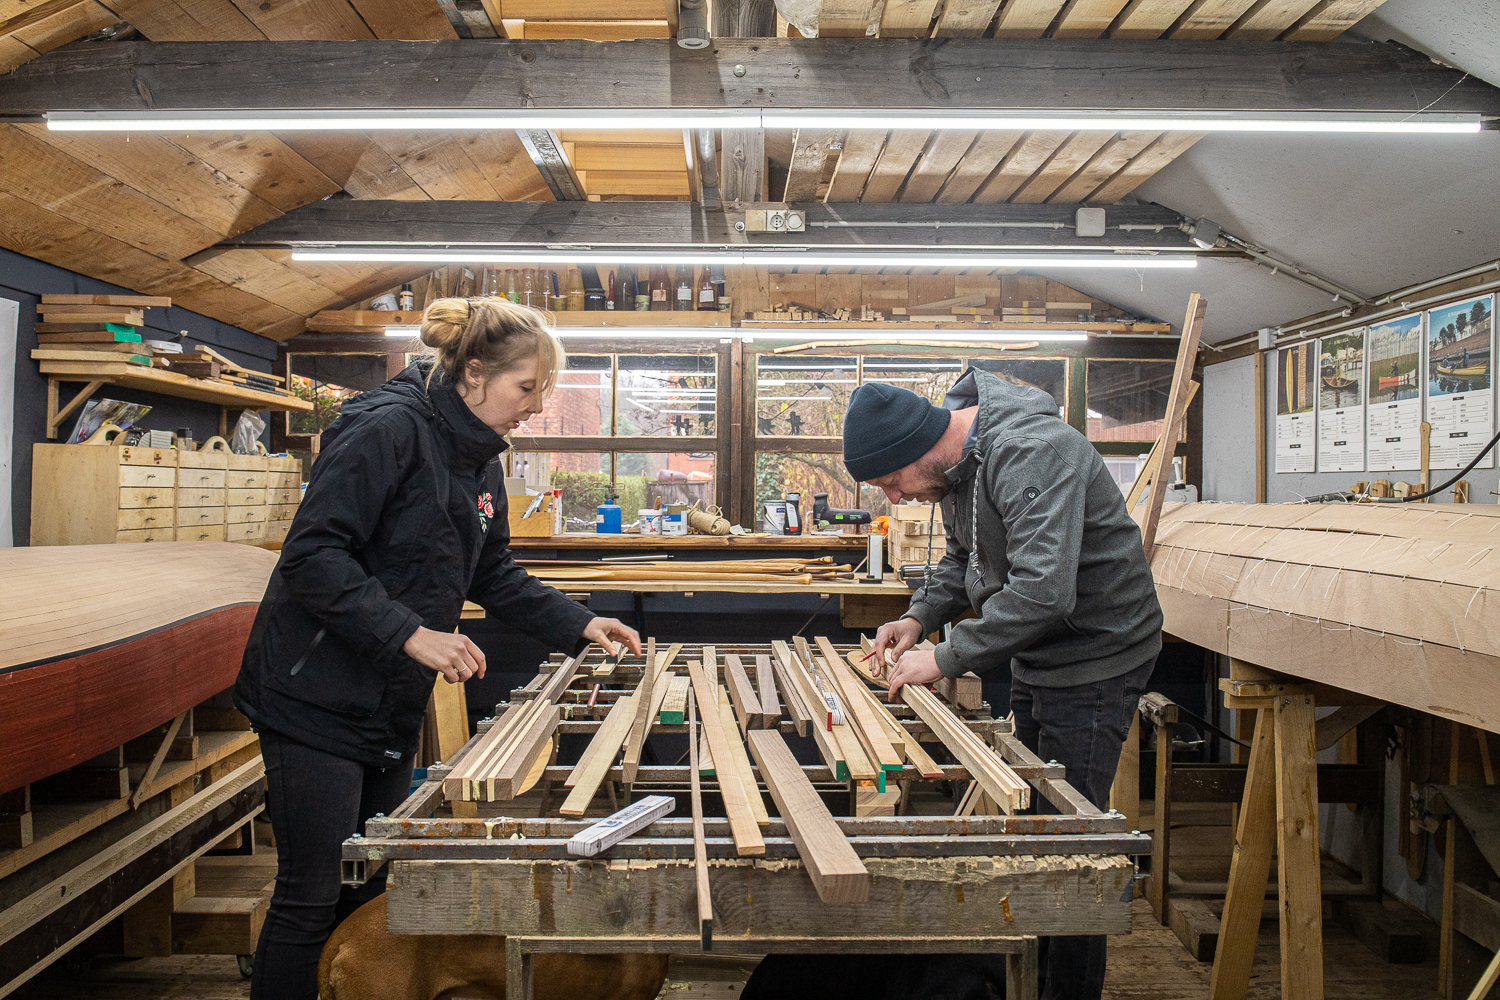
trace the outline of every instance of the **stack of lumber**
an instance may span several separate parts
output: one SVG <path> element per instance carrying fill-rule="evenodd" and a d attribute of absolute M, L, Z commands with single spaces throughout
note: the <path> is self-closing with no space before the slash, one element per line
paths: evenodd
<path fill-rule="evenodd" d="M 834 564 L 831 556 L 804 559 L 790 558 L 740 559 L 697 561 L 673 560 L 668 561 L 606 562 L 547 560 L 519 560 L 529 573 L 548 583 L 611 581 L 756 582 L 790 582 L 809 585 L 818 580 L 853 579 L 852 568 L 849 564 Z"/>
<path fill-rule="evenodd" d="M 925 566 L 929 556 L 929 523 L 931 524 L 930 551 L 931 563 L 935 566 L 946 554 L 946 538 L 942 510 L 934 505 L 904 503 L 891 507 L 889 518 L 889 561 L 897 571 L 908 565 Z"/>
<path fill-rule="evenodd" d="M 289 397 L 295 395 L 284 388 L 285 378 L 263 372 L 255 371 L 239 365 L 207 345 L 198 344 L 192 358 L 200 363 L 204 360 L 217 367 L 217 372 L 206 376 L 211 380 L 231 385 Z M 181 357 L 186 361 L 187 355 L 178 355 L 173 358 Z M 199 374 L 193 370 L 182 374 Z"/>
<path fill-rule="evenodd" d="M 35 360 L 97 361 L 152 366 L 152 350 L 144 345 L 140 329 L 144 324 L 144 309 L 151 307 L 170 307 L 171 299 L 163 297 L 122 295 L 44 294 L 36 308 L 41 318 L 35 325 L 39 347 L 33 354 Z"/>
<path fill-rule="evenodd" d="M 1500 674 L 1500 629 L 1488 600 L 1500 577 L 1500 507 L 1485 505 L 1349 504 L 1165 504 L 1151 564 L 1169 633 L 1258 665 L 1500 732 L 1500 689 L 1491 681 Z"/>
<path fill-rule="evenodd" d="M 553 735 L 561 719 L 560 696 L 579 669 L 580 657 L 566 660 L 544 686 L 535 700 L 513 703 L 463 758 L 460 766 L 444 778 L 443 791 L 448 801 L 508 801 L 530 789 L 541 778 L 553 746 Z"/>

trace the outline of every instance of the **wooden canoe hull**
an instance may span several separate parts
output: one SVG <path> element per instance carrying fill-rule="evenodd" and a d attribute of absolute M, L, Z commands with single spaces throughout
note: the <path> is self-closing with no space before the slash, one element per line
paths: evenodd
<path fill-rule="evenodd" d="M 11 790 L 86 761 L 131 740 L 233 685 L 258 605 L 244 604 L 210 611 L 184 621 L 110 645 L 37 664 L 10 668 L 0 675 L 0 747 L 0 792 Z"/>

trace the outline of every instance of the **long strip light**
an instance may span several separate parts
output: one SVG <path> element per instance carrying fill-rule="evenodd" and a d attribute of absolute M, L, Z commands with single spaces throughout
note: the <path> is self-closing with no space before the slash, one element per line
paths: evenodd
<path fill-rule="evenodd" d="M 743 128 L 801 129 L 940 130 L 951 129 L 994 130 L 1280 132 L 1412 134 L 1461 134 L 1481 131 L 1479 114 L 1393 114 L 1337 113 L 1277 114 L 1242 112 L 1215 112 L 1139 114 L 980 110 L 940 113 L 927 109 L 737 109 L 692 108 L 582 109 L 461 109 L 201 111 L 59 111 L 47 113 L 48 129 L 60 131 L 155 131 L 178 132 L 281 130 L 481 130 L 504 129 L 632 130 Z"/>
<path fill-rule="evenodd" d="M 1051 330 L 990 332 L 925 328 L 911 323 L 912 329 L 844 329 L 848 324 L 832 322 L 801 329 L 783 329 L 752 327 L 677 327 L 665 328 L 643 327 L 553 327 L 553 333 L 564 339 L 613 340 L 739 340 L 808 341 L 834 339 L 843 342 L 857 341 L 874 342 L 917 339 L 927 339 L 975 345 L 1034 342 L 1080 342 L 1088 339 L 1088 334 L 1081 331 L 1055 331 Z M 392 338 L 416 339 L 421 328 L 413 326 L 390 326 L 385 328 L 385 337 Z M 788 370 L 776 364 L 775 371 Z"/>
<path fill-rule="evenodd" d="M 715 249 L 672 248 L 654 252 L 587 250 L 566 251 L 536 250 L 508 250 L 480 251 L 343 249 L 339 250 L 296 250 L 291 257 L 297 261 L 393 263 L 452 263 L 557 265 L 594 264 L 662 266 L 687 265 L 764 266 L 941 267 L 975 268 L 1022 267 L 1154 269 L 1165 268 L 1194 268 L 1198 264 L 1190 249 L 1152 254 L 1132 253 L 1112 254 L 1090 253 L 1026 254 L 995 252 L 944 252 L 927 254 L 908 251 L 875 250 L 870 252 L 758 250 L 738 251 Z"/>

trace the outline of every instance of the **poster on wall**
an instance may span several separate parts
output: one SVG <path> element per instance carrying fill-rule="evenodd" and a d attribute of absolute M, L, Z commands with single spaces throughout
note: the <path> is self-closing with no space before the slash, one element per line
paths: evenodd
<path fill-rule="evenodd" d="M 1494 299 L 1489 295 L 1429 310 L 1426 337 L 1427 419 L 1430 424 L 1430 468 L 1437 469 L 1461 469 L 1486 445 L 1494 433 L 1493 389 L 1491 367 L 1494 342 Z M 1478 468 L 1494 467 L 1493 453 L 1480 461 Z"/>
<path fill-rule="evenodd" d="M 1314 377 L 1317 367 L 1315 355 L 1316 342 L 1308 342 L 1278 351 L 1277 374 L 1278 395 L 1275 452 L 1275 472 L 1280 473 L 1312 473 L 1316 465 L 1316 419 Z"/>
<path fill-rule="evenodd" d="M 1319 472 L 1340 472 L 1363 471 L 1365 467 L 1365 408 L 1364 403 L 1365 329 L 1324 338 L 1319 343 L 1318 416 L 1317 468 Z"/>
<path fill-rule="evenodd" d="M 1371 472 L 1420 469 L 1421 388 L 1417 380 L 1422 345 L 1421 313 L 1385 320 L 1370 327 L 1367 341 L 1366 394 L 1366 469 Z"/>

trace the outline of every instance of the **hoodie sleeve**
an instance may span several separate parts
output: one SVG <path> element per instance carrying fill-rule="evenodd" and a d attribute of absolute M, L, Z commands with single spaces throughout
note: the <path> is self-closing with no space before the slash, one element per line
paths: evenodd
<path fill-rule="evenodd" d="M 970 606 L 965 586 L 965 570 L 969 557 L 969 551 L 963 547 L 951 527 L 947 533 L 946 550 L 938 564 L 934 566 L 930 580 L 915 592 L 905 617 L 911 617 L 922 625 L 924 635 L 936 631 Z M 947 505 L 943 511 L 945 522 L 952 525 L 954 512 Z"/>
<path fill-rule="evenodd" d="M 986 493 L 978 502 L 992 504 L 1005 526 L 1007 560 L 1011 565 L 1005 582 L 979 608 L 979 617 L 960 622 L 934 651 L 937 663 L 944 676 L 957 677 L 970 670 L 981 672 L 1009 660 L 1064 622 L 1073 611 L 1077 600 L 1077 574 L 1081 554 L 1087 484 L 1080 474 L 1051 443 L 1037 438 L 1007 438 L 991 453 L 981 473 Z"/>
<path fill-rule="evenodd" d="M 487 613 L 510 626 L 534 636 L 561 651 L 576 655 L 587 644 L 582 638 L 582 631 L 595 616 L 588 608 L 532 577 L 516 562 L 509 548 L 508 501 L 501 490 L 496 499 L 495 512 L 486 536 L 479 563 L 468 592 L 468 598 L 483 607 Z"/>
<path fill-rule="evenodd" d="M 339 639 L 379 663 L 388 663 L 423 622 L 415 612 L 389 597 L 382 584 L 368 573 L 356 554 L 367 544 L 406 473 L 406 467 L 414 453 L 414 429 L 399 407 L 391 407 L 352 422 L 319 456 L 294 524 L 283 546 L 278 570 L 287 593 Z"/>

